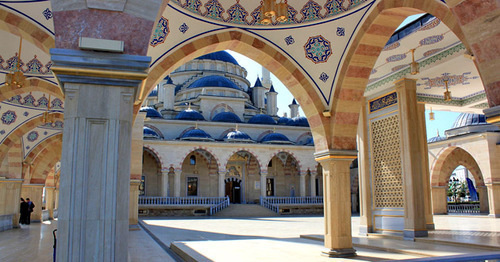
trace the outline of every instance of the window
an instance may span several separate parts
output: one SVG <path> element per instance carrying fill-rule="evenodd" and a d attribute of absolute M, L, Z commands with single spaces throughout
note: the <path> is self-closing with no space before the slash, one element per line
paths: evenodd
<path fill-rule="evenodd" d="M 190 158 L 190 164 L 192 165 L 196 165 L 196 158 L 193 154 Z"/>
<path fill-rule="evenodd" d="M 139 187 L 139 194 L 140 196 L 144 196 L 145 194 L 145 176 L 143 176 L 145 175 L 141 176 L 141 179 Z"/>
<path fill-rule="evenodd" d="M 187 196 L 197 196 L 197 190 L 198 178 L 196 177 L 188 177 L 187 180 Z"/>

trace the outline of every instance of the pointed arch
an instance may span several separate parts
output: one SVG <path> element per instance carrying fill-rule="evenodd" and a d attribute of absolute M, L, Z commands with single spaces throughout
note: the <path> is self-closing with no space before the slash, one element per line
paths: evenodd
<path fill-rule="evenodd" d="M 0 86 L 0 102 L 11 98 L 15 96 L 30 92 L 37 91 L 43 92 L 54 96 L 64 101 L 64 95 L 60 87 L 56 85 L 46 81 L 40 79 L 34 78 L 30 78 L 26 80 L 26 84 L 23 88 L 19 88 L 12 86 L 6 86 L 5 84 Z"/>
<path fill-rule="evenodd" d="M 431 170 L 431 186 L 444 186 L 448 185 L 448 182 L 452 173 L 457 167 L 461 165 L 468 169 L 472 174 L 476 183 L 477 187 L 485 185 L 483 176 L 478 164 L 475 160 L 472 155 L 462 148 L 453 146 L 447 148 L 438 155 L 435 163 Z"/>

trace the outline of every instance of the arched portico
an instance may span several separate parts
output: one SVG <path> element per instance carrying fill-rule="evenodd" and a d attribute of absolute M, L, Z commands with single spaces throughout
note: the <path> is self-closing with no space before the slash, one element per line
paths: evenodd
<path fill-rule="evenodd" d="M 447 213 L 447 200 L 446 196 L 450 177 L 455 168 L 461 165 L 465 167 L 473 175 L 480 198 L 480 208 L 481 212 L 488 212 L 488 202 L 494 200 L 489 200 L 483 176 L 479 166 L 471 154 L 459 147 L 452 146 L 445 149 L 438 155 L 431 172 L 431 177 L 433 212 L 435 214 L 440 214 Z"/>
<path fill-rule="evenodd" d="M 225 167 L 225 181 L 230 178 L 230 181 L 239 181 L 239 194 L 241 194 L 240 203 L 257 203 L 261 195 L 261 189 L 255 186 L 257 183 L 261 183 L 261 173 L 260 162 L 252 152 L 242 149 L 231 154 L 227 160 Z M 234 193 L 234 187 L 228 187 L 226 182 L 225 195 L 232 192 Z M 238 198 L 234 198 L 233 200 Z"/>

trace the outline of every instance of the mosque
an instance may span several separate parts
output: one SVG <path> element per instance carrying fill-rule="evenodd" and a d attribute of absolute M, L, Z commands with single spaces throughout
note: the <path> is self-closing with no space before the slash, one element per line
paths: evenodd
<path fill-rule="evenodd" d="M 0 16 L 0 235 L 18 227 L 19 197 L 28 196 L 35 202 L 34 220 L 58 218 L 57 261 L 128 261 L 128 230 L 136 228 L 139 216 L 155 213 L 145 205 L 178 199 L 221 199 L 234 203 L 261 203 L 273 198 L 322 198 L 325 228 L 323 254 L 332 257 L 356 256 L 351 231 L 352 191 L 359 190 L 360 234 L 396 235 L 409 240 L 424 238 L 434 229 L 433 215 L 449 212 L 446 189 L 456 166 L 464 166 L 479 195 L 479 210 L 491 219 L 500 218 L 500 109 L 499 50 L 498 1 L 458 0 L 290 0 L 286 1 L 194 0 L 42 0 L 38 1 L 0 1 Z M 270 84 L 267 72 L 255 83 L 247 82 L 245 69 L 224 52 L 231 50 L 247 56 L 274 74 L 296 98 L 290 105 L 290 119 L 277 116 L 277 94 Z M 426 110 L 464 112 L 444 137 L 426 138 Z M 398 29 L 403 20 L 416 14 L 423 14 L 412 23 Z M 299 104 L 304 114 L 301 118 L 296 111 Z M 351 173 L 355 168 L 358 175 L 355 180 Z"/>

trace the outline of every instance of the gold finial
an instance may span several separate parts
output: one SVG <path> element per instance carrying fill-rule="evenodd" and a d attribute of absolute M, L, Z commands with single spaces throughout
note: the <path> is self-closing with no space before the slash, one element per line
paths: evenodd
<path fill-rule="evenodd" d="M 229 105 L 225 104 L 225 112 L 228 112 L 228 106 Z"/>
<path fill-rule="evenodd" d="M 236 124 L 235 131 L 238 131 L 238 124 Z"/>
<path fill-rule="evenodd" d="M 188 102 L 188 110 L 192 109 L 191 108 L 191 102 Z"/>
<path fill-rule="evenodd" d="M 195 129 L 198 129 L 198 122 L 196 122 L 195 125 Z"/>

